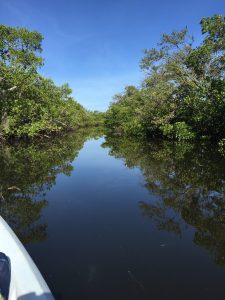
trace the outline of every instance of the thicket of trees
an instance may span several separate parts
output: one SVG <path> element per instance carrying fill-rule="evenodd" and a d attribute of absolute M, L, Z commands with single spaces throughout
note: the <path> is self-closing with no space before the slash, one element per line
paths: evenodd
<path fill-rule="evenodd" d="M 225 16 L 216 15 L 212 17 L 204 18 L 200 21 L 203 38 L 202 43 L 198 46 L 194 47 L 194 38 L 189 35 L 187 28 L 185 28 L 179 32 L 175 31 L 170 34 L 163 34 L 157 48 L 146 50 L 140 65 L 141 69 L 146 72 L 146 76 L 140 88 L 132 86 L 126 87 L 124 93 L 115 96 L 114 102 L 110 106 L 106 115 L 106 125 L 110 132 L 123 135 L 148 136 L 161 136 L 180 140 L 182 139 L 205 138 L 221 139 L 225 137 Z"/>
<path fill-rule="evenodd" d="M 70 130 L 79 127 L 98 124 L 101 114 L 92 113 L 87 111 L 71 97 L 71 90 L 67 84 L 60 86 L 56 86 L 52 80 L 45 78 L 38 73 L 38 69 L 43 65 L 43 60 L 40 55 L 42 51 L 42 35 L 37 32 L 31 32 L 24 28 L 13 28 L 8 26 L 0 25 L 0 135 L 1 139 L 8 137 L 32 137 L 58 133 L 64 130 Z"/>
<path fill-rule="evenodd" d="M 116 95 L 106 114 L 95 112 L 89 112 L 71 97 L 71 90 L 67 84 L 56 86 L 52 80 L 45 78 L 38 73 L 39 68 L 43 65 L 42 53 L 42 37 L 40 33 L 28 31 L 24 28 L 13 28 L 8 26 L 0 25 L 0 138 L 13 137 L 25 137 L 46 136 L 80 127 L 103 124 L 105 119 L 105 125 L 109 132 L 122 135 L 162 137 L 178 140 L 200 138 L 209 138 L 221 140 L 220 144 L 225 146 L 225 22 L 225 16 L 216 15 L 212 17 L 204 18 L 200 22 L 203 36 L 202 43 L 198 46 L 194 46 L 194 38 L 189 35 L 187 28 L 167 34 L 163 34 L 157 47 L 146 51 L 139 67 L 147 74 L 140 87 L 127 86 L 122 94 Z"/>

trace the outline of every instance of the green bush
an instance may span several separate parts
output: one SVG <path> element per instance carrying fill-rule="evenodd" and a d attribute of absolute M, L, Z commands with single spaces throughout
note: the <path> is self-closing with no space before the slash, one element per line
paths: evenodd
<path fill-rule="evenodd" d="M 195 134 L 194 134 L 189 126 L 184 122 L 177 122 L 174 124 L 166 124 L 166 125 L 162 127 L 163 135 L 167 138 L 171 139 L 184 140 L 190 140 L 195 138 Z"/>

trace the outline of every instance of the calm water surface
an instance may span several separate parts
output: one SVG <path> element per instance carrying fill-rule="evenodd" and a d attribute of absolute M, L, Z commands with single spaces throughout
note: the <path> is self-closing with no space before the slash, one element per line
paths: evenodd
<path fill-rule="evenodd" d="M 1 214 L 13 228 L 36 263 L 57 299 L 135 300 L 158 299 L 225 299 L 225 158 L 219 154 L 214 146 L 155 142 L 141 143 L 137 141 L 117 138 L 103 137 L 94 132 L 80 132 L 66 137 L 39 144 L 2 147 L 0 164 Z"/>

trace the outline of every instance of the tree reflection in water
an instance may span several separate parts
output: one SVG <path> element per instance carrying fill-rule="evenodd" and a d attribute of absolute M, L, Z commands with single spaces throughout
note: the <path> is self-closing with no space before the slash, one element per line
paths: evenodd
<path fill-rule="evenodd" d="M 61 137 L 54 138 L 50 140 L 38 141 L 28 144 L 6 145 L 0 147 L 0 214 L 8 223 L 13 229 L 22 242 L 25 243 L 47 240 L 47 223 L 40 223 L 40 219 L 42 211 L 48 204 L 46 197 L 46 192 L 52 188 L 56 181 L 57 175 L 61 173 L 70 176 L 73 169 L 72 163 L 82 148 L 85 141 L 89 138 L 101 135 L 100 130 L 96 129 L 86 129 Z"/>
<path fill-rule="evenodd" d="M 154 200 L 148 202 L 144 201 L 139 201 L 139 206 L 144 216 L 151 218 L 159 229 L 174 233 L 181 236 L 185 229 L 190 225 L 195 229 L 193 240 L 195 244 L 203 247 L 209 251 L 214 258 L 217 264 L 225 266 L 225 168 L 225 159 L 218 152 L 215 146 L 211 144 L 201 143 L 196 144 L 163 142 L 139 142 L 141 141 L 119 138 L 107 137 L 103 147 L 110 147 L 110 155 L 124 160 L 126 166 L 130 168 L 139 167 L 144 175 L 146 181 L 145 185 L 151 194 L 155 195 Z"/>

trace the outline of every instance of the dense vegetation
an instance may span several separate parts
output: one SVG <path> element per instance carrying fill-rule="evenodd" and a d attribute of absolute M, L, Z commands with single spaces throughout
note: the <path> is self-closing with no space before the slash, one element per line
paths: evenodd
<path fill-rule="evenodd" d="M 182 139 L 205 138 L 221 139 L 225 137 L 225 20 L 225 16 L 214 15 L 216 16 L 201 19 L 200 23 L 203 37 L 202 43 L 198 46 L 194 46 L 194 38 L 189 35 L 187 28 L 185 28 L 179 32 L 175 31 L 170 34 L 163 34 L 157 48 L 146 50 L 140 65 L 142 69 L 146 72 L 146 76 L 140 88 L 132 86 L 126 87 L 123 94 L 116 95 L 114 101 L 110 106 L 107 112 L 106 121 L 106 125 L 110 132 L 121 135 L 148 136 L 158 136 L 180 140 Z"/>
<path fill-rule="evenodd" d="M 200 45 L 195 46 L 194 39 L 188 32 L 187 28 L 167 34 L 163 34 L 157 47 L 146 51 L 141 61 L 141 69 L 145 71 L 145 78 L 140 87 L 126 86 L 124 93 L 116 95 L 106 114 L 105 125 L 109 132 L 122 135 L 162 137 L 180 140 L 184 139 L 207 138 L 221 140 L 220 145 L 224 149 L 225 141 L 225 16 L 215 16 L 202 19 L 200 23 L 203 37 Z M 67 84 L 56 86 L 52 80 L 45 78 L 38 73 L 39 69 L 43 64 L 43 60 L 40 55 L 42 51 L 42 37 L 40 33 L 22 28 L 16 28 L 0 25 L 0 138 L 13 137 L 24 137 L 47 136 L 81 127 L 100 124 L 104 123 L 104 114 L 97 112 L 89 112 L 71 97 L 71 90 Z"/>
<path fill-rule="evenodd" d="M 8 137 L 23 137 L 46 136 L 73 129 L 79 127 L 97 124 L 102 114 L 88 112 L 78 103 L 71 97 L 71 90 L 67 84 L 60 86 L 56 86 L 52 80 L 45 78 L 38 73 L 38 69 L 43 65 L 43 60 L 40 54 L 42 51 L 42 37 L 40 33 L 36 32 L 31 32 L 24 28 L 16 28 L 0 25 L 0 135 L 1 139 Z"/>

